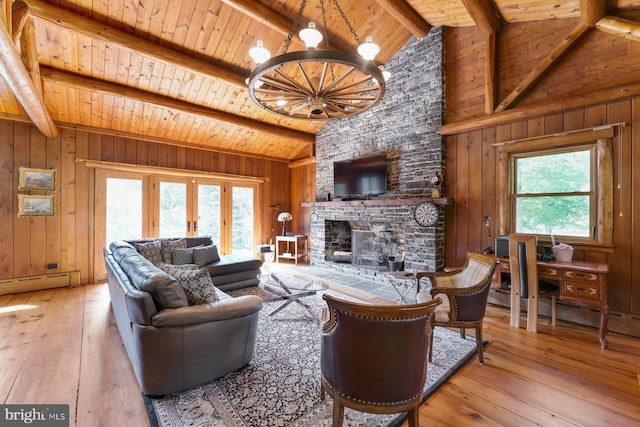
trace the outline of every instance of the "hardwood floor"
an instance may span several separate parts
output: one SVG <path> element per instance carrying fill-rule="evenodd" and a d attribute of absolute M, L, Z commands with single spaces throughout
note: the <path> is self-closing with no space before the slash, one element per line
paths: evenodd
<path fill-rule="evenodd" d="M 421 426 L 517 425 L 564 426 L 628 426 L 640 424 L 640 339 L 614 334 L 608 334 L 609 350 L 600 350 L 596 330 L 560 322 L 554 329 L 543 318 L 537 335 L 509 327 L 508 310 L 489 306 L 483 336 L 490 342 L 485 349 L 485 365 L 480 365 L 475 357 L 421 407 Z M 111 314 L 106 284 L 0 296 L 0 390 L 1 402 L 9 404 L 44 404 L 61 403 L 70 405 L 71 426 L 148 426 L 142 398 Z"/>

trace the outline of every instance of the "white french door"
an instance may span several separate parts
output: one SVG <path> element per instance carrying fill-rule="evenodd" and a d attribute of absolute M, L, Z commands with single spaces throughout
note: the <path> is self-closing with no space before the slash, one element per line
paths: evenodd
<path fill-rule="evenodd" d="M 149 237 L 210 236 L 221 254 L 231 253 L 253 255 L 257 246 L 259 222 L 257 216 L 258 184 L 226 181 L 212 179 L 151 175 L 139 173 L 123 173 L 111 170 L 97 170 L 96 175 L 96 210 L 95 245 L 96 251 L 94 277 L 96 281 L 106 279 L 102 248 L 115 240 Z"/>

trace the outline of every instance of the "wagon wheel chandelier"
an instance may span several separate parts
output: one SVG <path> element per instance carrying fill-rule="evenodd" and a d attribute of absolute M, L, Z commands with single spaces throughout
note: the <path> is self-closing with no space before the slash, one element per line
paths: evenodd
<path fill-rule="evenodd" d="M 315 27 L 315 23 L 310 22 L 308 27 L 301 30 L 299 36 L 308 48 L 303 51 L 287 52 L 305 7 L 307 0 L 302 0 L 301 4 L 286 40 L 281 54 L 272 58 L 270 53 L 260 40 L 248 53 L 257 65 L 248 78 L 249 93 L 253 101 L 261 107 L 273 113 L 290 118 L 313 120 L 324 120 L 348 117 L 365 111 L 379 103 L 385 93 L 385 80 L 389 74 L 380 66 L 374 64 L 374 58 L 380 49 L 369 37 L 362 43 L 336 0 L 332 0 L 334 4 L 359 46 L 357 55 L 333 50 L 316 48 L 324 37 Z M 327 35 L 324 0 L 320 0 L 324 28 Z M 329 43 L 327 36 L 327 48 Z"/>

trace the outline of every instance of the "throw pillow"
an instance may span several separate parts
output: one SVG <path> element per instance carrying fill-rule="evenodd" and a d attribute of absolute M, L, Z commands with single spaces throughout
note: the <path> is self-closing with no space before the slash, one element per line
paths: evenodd
<path fill-rule="evenodd" d="M 190 305 L 204 304 L 214 302 L 218 300 L 216 292 L 208 270 L 204 269 L 192 270 L 184 269 L 177 266 L 172 268 L 168 269 L 167 273 L 173 276 L 180 284 L 184 290 Z"/>
<path fill-rule="evenodd" d="M 162 261 L 169 264 L 173 263 L 172 254 L 172 249 L 176 248 L 180 248 L 184 249 L 187 247 L 187 243 L 186 239 L 182 238 L 174 240 L 166 239 L 161 240 L 161 249 Z"/>
<path fill-rule="evenodd" d="M 200 267 L 213 262 L 220 261 L 216 245 L 209 245 L 211 246 L 199 247 L 194 248 L 193 253 L 193 260 L 196 265 Z"/>
<path fill-rule="evenodd" d="M 184 249 L 172 249 L 171 254 L 172 252 L 172 260 L 174 265 L 190 264 L 194 264 L 193 253 L 193 248 L 188 248 Z"/>
<path fill-rule="evenodd" d="M 163 260 L 162 261 L 161 248 L 161 244 L 158 240 L 142 243 L 135 243 L 136 248 L 139 253 L 153 264 L 156 265 L 160 264 Z"/>

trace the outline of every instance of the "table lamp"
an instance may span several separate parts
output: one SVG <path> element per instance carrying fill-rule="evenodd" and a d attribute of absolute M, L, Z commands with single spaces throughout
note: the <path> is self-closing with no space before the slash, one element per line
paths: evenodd
<path fill-rule="evenodd" d="M 286 223 L 292 221 L 293 218 L 291 214 L 287 212 L 281 212 L 278 216 L 277 220 L 282 223 L 282 236 L 286 236 Z"/>

